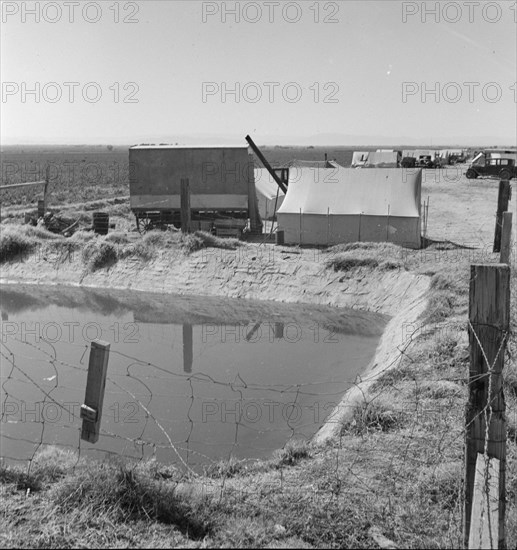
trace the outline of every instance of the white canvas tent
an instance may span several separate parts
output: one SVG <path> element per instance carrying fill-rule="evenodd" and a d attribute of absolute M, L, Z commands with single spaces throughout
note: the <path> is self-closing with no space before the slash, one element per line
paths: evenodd
<path fill-rule="evenodd" d="M 369 152 L 354 152 L 352 158 L 351 167 L 355 168 L 356 167 L 363 166 L 366 162 L 368 158 L 369 154 Z"/>
<path fill-rule="evenodd" d="M 255 175 L 255 184 L 259 211 L 260 215 L 263 220 L 272 220 L 275 215 L 275 204 L 276 206 L 276 211 L 282 205 L 285 195 L 279 188 L 277 184 L 267 169 L 263 168 L 255 168 L 254 177 Z"/>
<path fill-rule="evenodd" d="M 296 180 L 289 179 L 288 191 L 282 206 L 277 213 L 278 231 L 283 231 L 285 244 L 326 245 L 358 241 L 381 242 L 387 241 L 418 249 L 421 244 L 420 202 L 421 198 L 421 169 L 411 174 L 407 170 L 388 168 L 362 170 L 337 167 L 319 172 L 317 182 L 311 170 L 304 170 Z"/>
<path fill-rule="evenodd" d="M 398 151 L 378 151 L 370 153 L 363 167 L 386 167 L 397 168 L 400 160 Z"/>

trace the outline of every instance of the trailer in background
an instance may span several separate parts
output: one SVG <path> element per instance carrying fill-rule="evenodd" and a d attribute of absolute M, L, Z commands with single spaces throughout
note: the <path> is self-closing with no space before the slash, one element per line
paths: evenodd
<path fill-rule="evenodd" d="M 246 145 L 213 146 L 139 145 L 129 148 L 130 186 L 130 208 L 135 215 L 138 230 L 142 232 L 155 228 L 165 228 L 171 226 L 181 229 L 181 179 L 188 179 L 190 192 L 191 226 L 194 230 L 214 231 L 221 236 L 240 236 L 248 223 L 252 232 L 261 232 L 262 224 L 258 211 L 255 187 L 253 162 Z"/>

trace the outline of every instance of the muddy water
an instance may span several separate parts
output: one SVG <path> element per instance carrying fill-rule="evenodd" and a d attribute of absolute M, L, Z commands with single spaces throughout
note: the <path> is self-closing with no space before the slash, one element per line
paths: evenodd
<path fill-rule="evenodd" d="M 1 389 L 2 413 L 0 455 L 10 461 L 25 461 L 48 444 L 98 458 L 112 454 L 138 458 L 155 455 L 161 462 L 187 463 L 195 468 L 233 455 L 238 458 L 264 458 L 291 438 L 309 438 L 318 430 L 333 407 L 371 360 L 388 317 L 343 309 L 295 304 L 163 295 L 136 292 L 77 288 L 9 285 L 0 288 L 2 322 Z M 81 440 L 79 410 L 84 398 L 91 341 L 100 339 L 111 344 L 99 442 L 92 444 Z"/>

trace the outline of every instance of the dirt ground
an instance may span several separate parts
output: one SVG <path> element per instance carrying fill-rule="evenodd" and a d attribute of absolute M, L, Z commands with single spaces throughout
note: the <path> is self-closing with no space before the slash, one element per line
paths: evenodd
<path fill-rule="evenodd" d="M 497 205 L 499 180 L 486 178 L 474 180 L 470 180 L 465 177 L 466 165 L 460 165 L 443 170 L 424 170 L 422 178 L 422 202 L 429 200 L 429 210 L 427 234 L 430 239 L 441 241 L 449 241 L 466 246 L 483 249 L 493 243 Z M 515 198 L 510 204 L 510 209 L 517 215 Z"/>

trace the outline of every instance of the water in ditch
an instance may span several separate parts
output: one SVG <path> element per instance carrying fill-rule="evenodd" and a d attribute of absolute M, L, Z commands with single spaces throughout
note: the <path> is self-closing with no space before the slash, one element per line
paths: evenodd
<path fill-rule="evenodd" d="M 198 468 L 226 458 L 265 458 L 292 438 L 309 438 L 314 435 L 341 397 L 370 362 L 388 318 L 382 315 L 329 307 L 200 297 L 191 297 L 97 289 L 8 285 L 0 287 L 1 325 L 1 411 L 0 454 L 6 461 L 24 462 L 50 445 L 100 459 L 113 454 L 137 459 L 154 455 L 160 461 Z M 110 344 L 108 370 L 99 439 L 94 444 L 81 440 L 80 408 L 84 401 L 91 342 L 99 339 Z"/>

